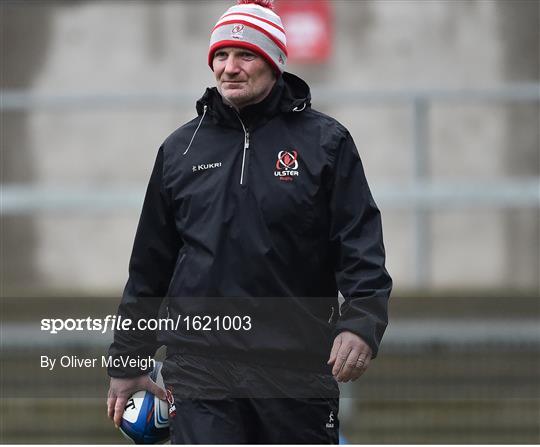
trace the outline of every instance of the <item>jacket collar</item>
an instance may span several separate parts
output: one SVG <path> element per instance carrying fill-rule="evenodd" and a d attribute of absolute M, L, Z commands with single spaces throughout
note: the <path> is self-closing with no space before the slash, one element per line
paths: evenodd
<path fill-rule="evenodd" d="M 257 127 L 265 123 L 280 113 L 294 113 L 301 112 L 311 107 L 311 96 L 309 87 L 301 78 L 286 72 L 279 77 L 269 95 L 261 102 L 246 107 L 238 113 L 230 106 L 224 103 L 216 87 L 206 89 L 205 93 L 197 102 L 196 107 L 198 114 L 202 115 L 205 104 L 210 116 L 216 124 L 240 127 L 239 116 L 246 125 L 251 128 Z"/>

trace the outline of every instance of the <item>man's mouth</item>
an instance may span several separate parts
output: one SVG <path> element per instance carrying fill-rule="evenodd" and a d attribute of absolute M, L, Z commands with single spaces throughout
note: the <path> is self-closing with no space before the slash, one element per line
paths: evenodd
<path fill-rule="evenodd" d="M 245 82 L 235 81 L 224 81 L 222 84 L 223 88 L 227 90 L 242 90 L 246 84 Z"/>

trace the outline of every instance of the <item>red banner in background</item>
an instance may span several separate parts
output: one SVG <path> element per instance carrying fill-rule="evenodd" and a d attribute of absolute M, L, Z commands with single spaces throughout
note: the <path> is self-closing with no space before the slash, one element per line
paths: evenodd
<path fill-rule="evenodd" d="M 275 10 L 280 16 L 284 25 L 286 33 L 289 61 L 304 63 L 324 63 L 331 57 L 333 32 L 332 21 L 332 8 L 330 0 L 275 0 Z"/>

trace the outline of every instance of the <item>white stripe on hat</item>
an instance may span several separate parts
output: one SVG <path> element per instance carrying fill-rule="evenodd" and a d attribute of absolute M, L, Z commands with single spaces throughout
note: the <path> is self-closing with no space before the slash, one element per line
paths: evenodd
<path fill-rule="evenodd" d="M 272 35 L 277 39 L 286 47 L 286 35 L 281 31 L 277 27 L 277 25 L 271 25 L 250 15 L 238 14 L 232 14 L 230 15 L 226 14 L 217 22 L 216 27 L 225 22 L 234 21 L 243 21 L 251 23 L 262 28 L 266 31 Z"/>

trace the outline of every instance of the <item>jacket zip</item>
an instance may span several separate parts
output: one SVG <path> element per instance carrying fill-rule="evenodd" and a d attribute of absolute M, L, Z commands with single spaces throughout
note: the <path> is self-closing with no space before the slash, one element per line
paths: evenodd
<path fill-rule="evenodd" d="M 239 115 L 237 114 L 239 120 L 242 126 L 244 133 L 244 144 L 242 162 L 241 174 L 240 179 L 240 185 L 245 186 L 247 179 L 247 168 L 249 161 L 250 136 L 249 131 L 245 126 Z"/>

